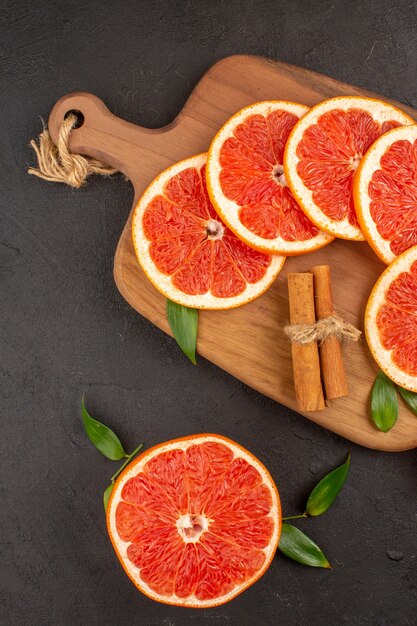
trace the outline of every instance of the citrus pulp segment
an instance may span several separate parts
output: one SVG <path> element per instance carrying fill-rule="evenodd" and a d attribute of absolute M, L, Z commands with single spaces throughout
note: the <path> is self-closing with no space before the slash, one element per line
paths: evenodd
<path fill-rule="evenodd" d="M 394 128 L 377 139 L 365 155 L 356 173 L 354 181 L 354 199 L 356 211 L 361 228 L 371 246 L 379 257 L 387 264 L 391 263 L 396 257 L 407 249 L 417 244 L 417 125 Z"/>
<path fill-rule="evenodd" d="M 231 117 L 215 136 L 209 148 L 207 167 L 207 181 L 210 197 L 217 212 L 221 218 L 237 236 L 253 248 L 273 254 L 293 255 L 302 254 L 322 247 L 332 241 L 333 237 L 319 230 L 300 209 L 287 184 L 283 166 L 283 154 L 287 137 L 299 118 L 308 111 L 308 106 L 282 101 L 266 101 L 249 105 Z"/>
<path fill-rule="evenodd" d="M 134 211 L 132 227 L 133 242 L 137 257 L 145 273 L 157 289 L 168 298 L 185 306 L 202 309 L 227 309 L 242 305 L 260 296 L 272 283 L 282 268 L 285 258 L 266 254 L 254 250 L 238 239 L 235 235 L 221 220 L 211 205 L 205 183 L 206 154 L 201 154 L 177 163 L 161 173 L 150 185 L 140 199 Z"/>
<path fill-rule="evenodd" d="M 365 312 L 365 330 L 368 344 L 373 356 L 380 367 L 395 383 L 413 392 L 417 392 L 417 245 L 400 254 L 384 271 L 372 290 Z"/>
<path fill-rule="evenodd" d="M 219 435 L 203 434 L 170 441 L 147 450 L 125 469 L 114 486 L 107 509 L 107 526 L 114 549 L 127 574 L 141 591 L 155 600 L 169 604 L 200 608 L 218 605 L 228 601 L 251 585 L 266 571 L 276 551 L 281 530 L 282 518 L 279 496 L 272 477 L 260 461 L 237 443 Z"/>
<path fill-rule="evenodd" d="M 352 189 L 354 173 L 367 149 L 382 134 L 395 127 L 415 123 L 412 118 L 388 103 L 371 98 L 352 96 L 344 96 L 326 100 L 311 108 L 294 127 L 287 141 L 284 157 L 284 169 L 286 178 L 295 198 L 314 224 L 336 237 L 353 240 L 364 240 L 364 236 L 360 229 L 354 206 Z"/>

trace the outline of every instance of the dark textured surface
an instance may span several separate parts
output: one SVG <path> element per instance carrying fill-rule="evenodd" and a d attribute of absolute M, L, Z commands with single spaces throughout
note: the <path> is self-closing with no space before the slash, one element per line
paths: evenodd
<path fill-rule="evenodd" d="M 212 624 L 251 625 L 413 625 L 417 623 L 416 452 L 387 455 L 353 446 L 250 390 L 201 358 L 198 369 L 188 364 L 173 342 L 132 311 L 119 295 L 112 280 L 112 257 L 132 201 L 132 189 L 119 177 L 109 180 L 93 179 L 81 192 L 26 176 L 25 167 L 34 159 L 27 145 L 59 96 L 76 89 L 94 92 L 119 116 L 152 128 L 167 123 L 177 114 L 198 78 L 215 60 L 237 52 L 261 54 L 314 69 L 417 106 L 417 19 L 413 0 L 358 2 L 329 1 L 121 2 L 75 1 L 55 2 L 3 2 L 0 23 L 0 46 L 2 118 L 0 148 L 2 180 L 0 201 L 1 351 L 0 367 L 2 432 L 0 443 L 1 472 L 0 559 L 1 577 L 0 624 L 15 625 L 132 624 L 178 626 Z M 113 427 L 129 450 L 142 440 L 149 446 L 169 438 L 206 430 L 226 434 L 249 448 L 267 465 L 279 485 L 286 515 L 299 511 L 313 483 L 352 449 L 352 469 L 345 489 L 334 507 L 324 517 L 299 523 L 325 550 L 335 570 L 319 572 L 277 557 L 262 581 L 226 606 L 200 612 L 155 604 L 140 594 L 125 576 L 107 540 L 101 496 L 115 465 L 101 457 L 86 440 L 79 418 L 80 395 L 86 389 L 90 411 Z"/>

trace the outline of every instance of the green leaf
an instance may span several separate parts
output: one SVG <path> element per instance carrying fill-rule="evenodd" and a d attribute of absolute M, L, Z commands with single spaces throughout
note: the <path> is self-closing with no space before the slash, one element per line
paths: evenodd
<path fill-rule="evenodd" d="M 103 498 L 104 510 L 107 511 L 108 502 L 112 491 L 114 486 L 114 485 L 112 482 L 106 489 L 103 494 Z"/>
<path fill-rule="evenodd" d="M 186 307 L 167 299 L 167 315 L 170 326 L 177 343 L 185 355 L 191 360 L 193 364 L 196 364 L 196 346 L 198 322 L 198 310 Z"/>
<path fill-rule="evenodd" d="M 124 450 L 122 445 L 119 439 L 113 431 L 103 424 L 90 416 L 86 410 L 83 396 L 82 401 L 82 418 L 86 433 L 91 442 L 103 455 L 112 460 L 119 460 L 128 456 Z"/>
<path fill-rule="evenodd" d="M 394 425 L 398 416 L 398 400 L 396 392 L 395 384 L 388 378 L 384 372 L 379 371 L 374 382 L 371 393 L 371 417 L 378 429 L 384 432 L 388 432 Z"/>
<path fill-rule="evenodd" d="M 350 468 L 350 453 L 349 453 L 346 462 L 329 473 L 318 483 L 309 496 L 306 507 L 306 513 L 311 516 L 317 516 L 326 512 L 330 507 L 340 492 L 344 485 Z"/>
<path fill-rule="evenodd" d="M 278 549 L 286 556 L 304 565 L 331 569 L 331 566 L 321 549 L 306 535 L 298 529 L 290 524 L 284 523 L 282 526 L 282 531 Z"/>
<path fill-rule="evenodd" d="M 398 391 L 400 394 L 402 398 L 409 408 L 417 415 L 417 393 L 410 391 L 399 386 L 397 386 Z"/>

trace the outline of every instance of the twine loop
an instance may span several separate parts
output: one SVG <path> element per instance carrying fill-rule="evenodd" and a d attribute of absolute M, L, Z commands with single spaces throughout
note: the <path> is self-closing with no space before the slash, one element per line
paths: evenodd
<path fill-rule="evenodd" d="M 342 318 L 336 315 L 333 315 L 326 318 L 319 320 L 313 324 L 298 324 L 288 325 L 284 327 L 284 333 L 292 343 L 297 343 L 303 345 L 311 343 L 315 341 L 322 343 L 327 339 L 333 336 L 342 341 L 352 341 L 357 342 L 360 338 L 362 333 L 353 325 L 344 321 Z"/>
<path fill-rule="evenodd" d="M 85 185 L 87 177 L 92 174 L 107 175 L 113 175 L 119 171 L 95 159 L 70 152 L 69 147 L 69 139 L 72 129 L 76 126 L 77 118 L 75 114 L 71 113 L 64 120 L 60 129 L 57 146 L 52 140 L 46 126 L 39 137 L 39 146 L 33 139 L 30 144 L 37 156 L 38 168 L 28 167 L 28 173 L 51 182 L 65 183 L 75 188 L 79 188 Z"/>

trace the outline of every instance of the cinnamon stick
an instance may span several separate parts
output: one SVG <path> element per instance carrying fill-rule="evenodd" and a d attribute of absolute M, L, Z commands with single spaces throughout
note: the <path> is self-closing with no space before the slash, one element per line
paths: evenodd
<path fill-rule="evenodd" d="M 325 408 L 321 379 L 319 356 L 317 342 L 302 345 L 292 342 L 292 355 L 295 390 L 298 408 L 304 411 L 317 411 Z M 316 322 L 313 287 L 313 275 L 309 273 L 288 273 L 288 282 L 290 317 L 291 324 L 312 324 Z"/>
<path fill-rule="evenodd" d="M 330 400 L 348 395 L 348 389 L 340 342 L 336 336 L 331 336 L 320 345 L 320 352 L 322 376 L 325 390 L 326 399 Z M 315 309 L 317 319 L 322 319 L 334 315 L 334 310 L 331 286 L 330 268 L 326 265 L 311 267 L 311 271 L 314 276 Z"/>

